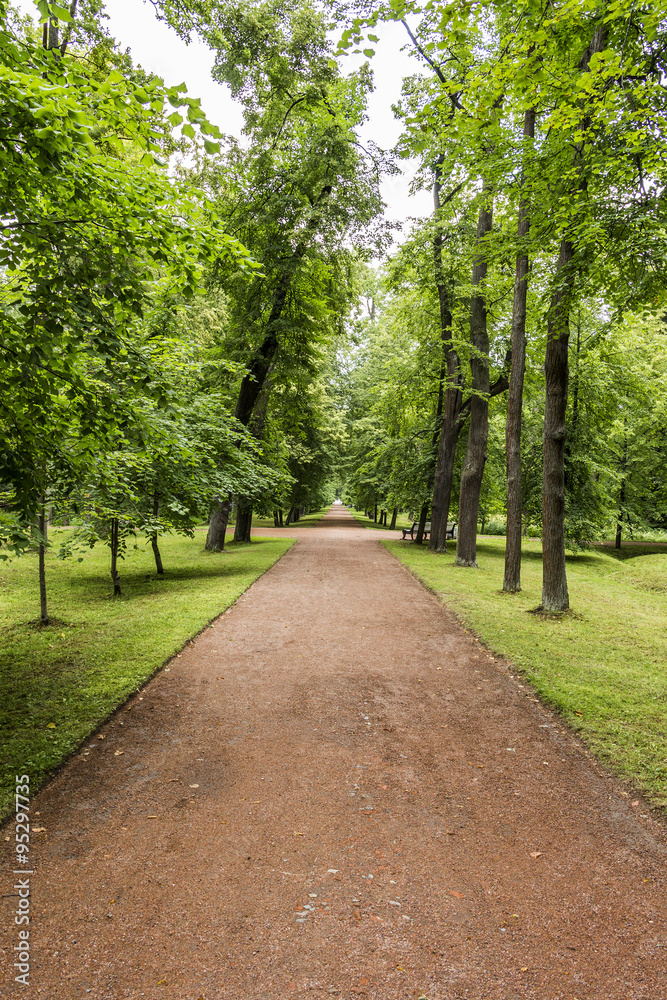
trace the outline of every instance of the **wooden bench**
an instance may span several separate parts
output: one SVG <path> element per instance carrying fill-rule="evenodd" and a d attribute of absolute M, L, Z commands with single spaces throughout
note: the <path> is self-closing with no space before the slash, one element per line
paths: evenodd
<path fill-rule="evenodd" d="M 452 540 L 456 539 L 457 522 L 448 522 L 447 525 L 446 536 L 446 540 Z M 414 539 L 414 534 L 418 528 L 419 522 L 413 522 L 410 528 L 401 529 L 402 531 L 402 538 L 403 540 L 409 535 L 413 541 Z M 425 525 L 423 538 L 429 537 L 431 530 L 431 521 L 425 523 Z"/>
<path fill-rule="evenodd" d="M 401 529 L 402 531 L 402 538 L 405 539 L 410 534 L 411 539 L 414 540 L 414 534 L 417 530 L 420 522 L 413 522 L 410 528 Z M 423 537 L 425 538 L 429 536 L 431 529 L 431 521 L 425 523 L 424 533 Z"/>

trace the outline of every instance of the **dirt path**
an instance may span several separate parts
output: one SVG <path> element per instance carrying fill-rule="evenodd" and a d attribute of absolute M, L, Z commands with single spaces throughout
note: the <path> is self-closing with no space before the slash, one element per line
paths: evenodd
<path fill-rule="evenodd" d="M 664 828 L 630 801 L 561 728 L 378 543 L 377 536 L 334 508 L 321 526 L 301 532 L 296 546 L 117 716 L 32 804 L 46 833 L 33 835 L 31 986 L 10 984 L 16 898 L 4 898 L 2 995 L 67 1000 L 138 998 L 181 1000 L 271 1000 L 364 996 L 385 1000 L 514 1000 L 663 1000 L 667 996 L 666 841 Z M 13 866 L 4 843 L 4 873 Z"/>

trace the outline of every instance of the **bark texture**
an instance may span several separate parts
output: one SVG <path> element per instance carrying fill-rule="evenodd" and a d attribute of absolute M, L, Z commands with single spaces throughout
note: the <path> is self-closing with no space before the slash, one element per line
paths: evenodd
<path fill-rule="evenodd" d="M 119 522 L 118 518 L 113 518 L 111 522 L 110 533 L 111 566 L 110 571 L 114 589 L 114 596 L 121 596 L 120 578 L 117 567 L 119 546 Z"/>
<path fill-rule="evenodd" d="M 528 253 L 520 249 L 516 259 L 511 342 L 511 369 L 506 430 L 507 514 L 506 545 L 503 590 L 507 592 L 521 591 L 521 544 L 522 522 L 521 457 L 522 402 L 525 372 L 526 342 L 526 309 L 529 267 Z M 528 199 L 524 196 L 520 201 L 517 231 L 519 242 L 529 235 L 530 225 Z M 527 109 L 524 118 L 524 139 L 533 139 L 535 127 L 535 109 Z"/>
<path fill-rule="evenodd" d="M 429 507 L 429 503 L 424 503 L 421 508 L 415 542 L 417 544 L 422 544 L 425 529 L 425 525 L 428 518 Z"/>
<path fill-rule="evenodd" d="M 229 517 L 231 502 L 229 498 L 225 500 L 216 502 L 211 512 L 205 546 L 205 550 L 219 552 L 224 550 L 226 533 Z"/>
<path fill-rule="evenodd" d="M 545 357 L 546 397 L 545 403 L 543 477 L 543 577 L 542 606 L 546 611 L 557 612 L 568 610 L 569 604 L 565 558 L 565 475 L 566 413 L 569 373 L 568 355 L 571 311 L 576 273 L 582 268 L 582 262 L 574 267 L 574 244 L 565 235 L 561 240 L 557 265 L 555 285 L 550 304 L 547 327 L 547 344 Z M 585 72 L 589 70 L 591 56 L 604 49 L 607 30 L 603 23 L 595 28 L 590 43 L 579 62 L 579 69 Z M 579 196 L 585 193 L 587 185 L 584 142 L 576 144 L 573 164 L 579 174 L 577 186 L 572 193 Z M 590 120 L 584 113 L 581 130 L 584 134 L 590 126 Z"/>
<path fill-rule="evenodd" d="M 234 541 L 243 542 L 251 542 L 251 537 L 252 516 L 253 514 L 252 505 L 244 498 L 238 498 L 237 505 L 237 511 L 234 535 Z"/>
<path fill-rule="evenodd" d="M 443 236 L 442 225 L 437 224 L 433 247 L 436 284 L 438 293 L 443 360 L 439 393 L 440 426 L 436 430 L 438 435 L 437 450 L 433 479 L 433 496 L 431 506 L 431 531 L 428 548 L 437 552 L 447 552 L 446 533 L 451 497 L 457 441 L 463 424 L 462 406 L 463 402 L 460 360 L 452 340 L 452 320 L 453 298 L 452 282 L 446 278 L 443 268 Z M 442 156 L 436 165 L 433 191 L 436 220 L 439 224 L 438 214 L 443 205 L 441 190 Z M 455 192 L 451 192 L 446 200 L 452 198 Z"/>
<path fill-rule="evenodd" d="M 456 564 L 468 567 L 476 567 L 476 543 L 480 493 L 486 457 L 488 436 L 488 404 L 490 388 L 489 361 L 489 344 L 485 295 L 483 285 L 487 275 L 488 267 L 483 241 L 492 228 L 492 206 L 487 203 L 480 211 L 477 228 L 477 251 L 472 273 L 472 288 L 470 322 L 472 396 L 470 400 L 470 418 L 468 442 L 461 478 Z M 489 187 L 485 185 L 487 200 L 492 196 Z"/>
<path fill-rule="evenodd" d="M 158 535 L 157 531 L 151 534 L 151 543 L 156 565 L 156 571 L 158 575 L 164 575 L 164 570 L 158 542 Z M 157 518 L 159 511 L 159 499 L 156 493 L 153 499 L 153 516 Z"/>
<path fill-rule="evenodd" d="M 38 549 L 38 560 L 40 603 L 40 619 L 41 625 L 48 625 L 49 621 L 47 603 L 47 598 L 45 568 L 46 533 L 47 529 L 46 525 L 45 510 L 43 506 L 40 509 L 38 517 L 38 529 L 41 536 Z"/>
<path fill-rule="evenodd" d="M 556 287 L 551 299 L 548 319 L 545 361 L 546 394 L 543 436 L 544 451 L 543 468 L 543 579 L 542 606 L 546 611 L 561 612 L 570 608 L 566 574 L 564 517 L 565 513 L 565 487 L 564 466 L 566 431 L 566 414 L 569 374 L 568 352 L 569 342 L 569 320 L 573 289 L 573 277 L 572 262 L 574 254 L 573 244 L 564 238 L 560 245 L 556 279 Z"/>

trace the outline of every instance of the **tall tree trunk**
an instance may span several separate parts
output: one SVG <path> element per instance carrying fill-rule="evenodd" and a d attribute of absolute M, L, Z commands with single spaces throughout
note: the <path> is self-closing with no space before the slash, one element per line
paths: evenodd
<path fill-rule="evenodd" d="M 378 515 L 378 508 L 377 503 L 374 504 L 373 513 L 373 519 L 374 523 L 377 523 Z"/>
<path fill-rule="evenodd" d="M 575 284 L 574 245 L 567 237 L 563 237 L 560 244 L 554 290 L 551 299 L 547 325 L 547 345 L 545 355 L 546 399 L 545 403 L 543 477 L 543 578 L 542 607 L 549 612 L 562 612 L 569 608 L 565 555 L 565 472 L 566 414 L 569 372 L 568 352 L 570 329 L 570 316 Z M 591 55 L 604 50 L 608 27 L 603 23 L 595 27 L 590 43 L 579 62 L 579 70 L 589 72 Z M 573 165 L 579 174 L 578 185 L 572 195 L 584 196 L 587 186 L 584 158 L 586 154 L 583 139 L 576 144 Z M 580 131 L 585 134 L 590 125 L 590 118 L 584 115 Z"/>
<path fill-rule="evenodd" d="M 482 480 L 486 458 L 488 435 L 488 412 L 490 385 L 489 364 L 489 343 L 484 284 L 488 269 L 484 240 L 492 227 L 492 205 L 485 204 L 479 214 L 476 238 L 476 257 L 472 271 L 472 288 L 470 320 L 470 340 L 473 351 L 470 362 L 472 395 L 470 401 L 470 418 L 468 444 L 461 477 L 456 564 L 467 567 L 477 567 L 476 548 L 477 526 Z M 491 199 L 490 185 L 484 184 L 484 193 L 487 200 Z"/>
<path fill-rule="evenodd" d="M 564 238 L 560 245 L 556 276 L 556 286 L 551 298 L 547 327 L 547 342 L 545 359 L 546 394 L 543 436 L 544 447 L 543 470 L 543 578 L 542 607 L 548 612 L 561 612 L 570 608 L 566 574 L 564 517 L 565 513 L 565 494 L 564 463 L 566 432 L 566 413 L 569 375 L 568 352 L 570 328 L 569 323 L 574 277 L 572 266 L 574 251 L 573 244 Z"/>
<path fill-rule="evenodd" d="M 241 542 L 251 542 L 251 531 L 253 510 L 252 505 L 242 496 L 237 499 L 237 510 L 234 537 L 234 541 Z"/>
<path fill-rule="evenodd" d="M 620 550 L 622 538 L 622 521 L 624 512 L 621 507 L 618 512 L 615 539 L 615 549 Z M 623 495 L 625 484 L 625 480 L 623 480 L 621 484 L 621 503 L 623 500 Z"/>
<path fill-rule="evenodd" d="M 120 596 L 121 592 L 120 579 L 117 568 L 117 564 L 119 547 L 119 519 L 114 517 L 111 521 L 110 536 L 111 566 L 110 572 L 114 587 L 114 596 Z"/>
<path fill-rule="evenodd" d="M 164 570 L 158 543 L 158 534 L 155 530 L 151 535 L 151 543 L 154 555 L 156 566 L 156 571 L 158 575 L 164 575 Z M 153 514 L 154 518 L 157 518 L 159 511 L 159 498 L 157 493 L 155 493 L 153 499 Z"/>
<path fill-rule="evenodd" d="M 47 530 L 44 504 L 40 508 L 38 516 L 38 530 L 40 535 L 40 539 L 38 549 L 38 564 L 39 580 L 40 602 L 40 621 L 41 625 L 45 626 L 49 624 L 47 604 L 47 597 L 45 567 L 46 535 Z"/>
<path fill-rule="evenodd" d="M 568 358 L 568 364 L 571 371 L 572 399 L 570 427 L 570 432 L 566 437 L 564 455 L 564 482 L 566 495 L 576 488 L 573 471 L 572 452 L 572 444 L 577 435 L 579 419 L 579 376 L 581 345 L 581 316 L 579 311 L 576 327 L 576 337 L 574 355 L 574 365 L 572 366 Z"/>
<path fill-rule="evenodd" d="M 627 468 L 628 446 L 627 431 L 624 435 L 624 442 L 622 464 L 622 470 L 624 474 L 621 483 L 619 501 L 619 511 L 617 521 L 615 544 L 616 549 L 621 549 L 622 525 L 622 521 L 625 514 L 626 479 L 625 474 Z M 626 426 L 628 422 L 624 422 Z"/>
<path fill-rule="evenodd" d="M 503 591 L 516 592 L 521 591 L 521 543 L 522 521 L 521 456 L 522 401 L 525 372 L 526 342 L 526 310 L 529 267 L 528 254 L 522 247 L 530 231 L 529 202 L 528 197 L 523 195 L 519 207 L 517 233 L 519 245 L 516 261 L 511 342 L 511 354 L 512 358 L 506 428 L 507 515 L 505 561 Z M 535 120 L 535 109 L 526 109 L 524 117 L 523 139 L 534 140 Z"/>
<path fill-rule="evenodd" d="M 282 314 L 290 289 L 295 268 L 286 266 L 276 285 L 270 314 L 266 324 L 264 339 L 249 367 L 249 371 L 242 381 L 235 411 L 236 418 L 247 428 L 250 421 L 257 398 L 262 390 L 278 349 L 278 331 Z M 332 186 L 328 184 L 323 186 L 318 195 L 312 202 L 310 217 L 305 227 L 305 236 L 292 255 L 291 262 L 295 265 L 305 256 L 310 238 L 314 236 L 321 218 L 322 206 L 331 194 Z"/>
<path fill-rule="evenodd" d="M 231 504 L 231 500 L 229 497 L 223 501 L 216 501 L 211 510 L 207 535 L 205 546 L 205 550 L 216 552 L 224 551 L 226 534 L 229 519 Z"/>
<path fill-rule="evenodd" d="M 441 383 L 439 392 L 440 426 L 436 430 L 438 437 L 437 453 L 433 477 L 433 496 L 431 506 L 431 531 L 428 548 L 436 552 L 447 552 L 446 532 L 449 513 L 457 442 L 462 426 L 462 383 L 459 357 L 452 340 L 452 325 L 453 295 L 451 280 L 446 279 L 443 270 L 443 237 L 442 222 L 439 216 L 443 203 L 441 195 L 441 172 L 443 156 L 436 163 L 433 189 L 436 226 L 433 247 L 436 284 L 438 293 L 442 350 Z M 446 197 L 445 203 L 456 193 L 457 188 Z"/>
<path fill-rule="evenodd" d="M 425 529 L 425 525 L 428 518 L 429 507 L 429 503 L 425 502 L 422 506 L 420 513 L 416 536 L 415 539 L 415 544 L 421 545 L 423 541 L 423 537 Z"/>
<path fill-rule="evenodd" d="M 390 530 L 395 530 L 396 526 L 398 511 L 398 507 L 395 505 L 392 511 L 392 516 L 390 524 Z"/>

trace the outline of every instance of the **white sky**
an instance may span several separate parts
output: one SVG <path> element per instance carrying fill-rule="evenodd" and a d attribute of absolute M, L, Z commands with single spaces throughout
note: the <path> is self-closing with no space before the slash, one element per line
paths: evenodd
<path fill-rule="evenodd" d="M 163 77 L 168 85 L 186 82 L 189 96 L 202 98 L 202 106 L 210 121 L 227 133 L 239 135 L 242 125 L 241 109 L 231 98 L 226 87 L 214 82 L 210 75 L 213 59 L 210 50 L 198 40 L 185 45 L 171 28 L 156 20 L 152 5 L 144 0 L 105 0 L 109 29 L 123 49 L 130 47 L 135 62 Z M 399 99 L 403 76 L 416 72 L 418 64 L 400 49 L 407 37 L 401 25 L 389 24 L 375 29 L 381 40 L 373 46 L 377 52 L 371 62 L 375 79 L 375 91 L 369 102 L 369 120 L 362 132 L 361 140 L 373 139 L 381 148 L 389 149 L 395 144 L 400 132 L 400 123 L 394 119 L 390 105 Z M 414 196 L 407 194 L 413 168 L 408 164 L 403 175 L 385 179 L 382 188 L 389 218 L 402 221 L 411 216 L 429 215 L 433 209 L 430 192 L 421 192 Z M 343 71 L 352 71 L 359 63 L 360 57 L 350 56 L 342 60 Z M 32 0 L 14 0 L 17 7 L 31 15 L 35 9 Z"/>

